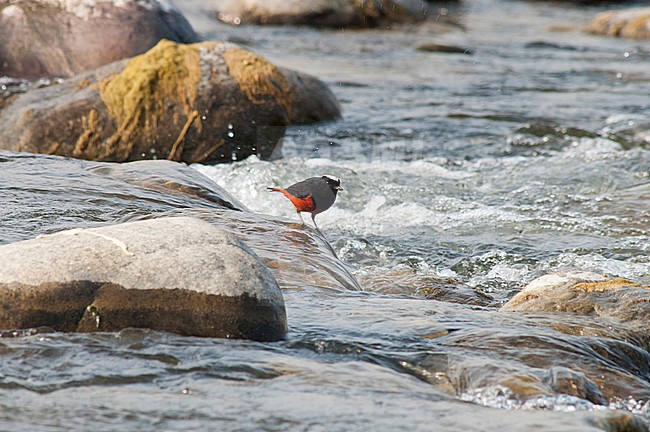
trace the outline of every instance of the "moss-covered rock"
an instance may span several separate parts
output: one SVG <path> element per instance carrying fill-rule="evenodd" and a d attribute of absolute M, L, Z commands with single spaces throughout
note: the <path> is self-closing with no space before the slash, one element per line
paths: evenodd
<path fill-rule="evenodd" d="M 340 113 L 336 98 L 321 82 L 307 75 L 281 69 L 260 56 L 231 44 L 208 42 L 186 45 L 163 40 L 145 54 L 111 64 L 51 87 L 32 90 L 14 97 L 0 113 L 0 146 L 8 150 L 52 154 L 93 160 L 122 161 L 165 158 L 173 161 L 212 163 L 241 159 L 255 153 L 266 160 L 279 151 L 286 126 L 291 122 L 310 122 L 338 117 Z"/>
<path fill-rule="evenodd" d="M 585 32 L 589 33 L 619 37 L 637 39 L 650 39 L 650 7 L 644 7 L 642 8 L 635 8 L 618 11 L 608 11 L 600 13 L 584 28 Z"/>
<path fill-rule="evenodd" d="M 94 1 L 72 0 L 0 0 L 0 75 L 31 79 L 41 77 L 69 77 L 111 62 L 143 53 L 163 38 L 184 43 L 198 42 L 199 38 L 182 14 L 167 2 L 163 3 L 156 0 L 102 0 Z"/>

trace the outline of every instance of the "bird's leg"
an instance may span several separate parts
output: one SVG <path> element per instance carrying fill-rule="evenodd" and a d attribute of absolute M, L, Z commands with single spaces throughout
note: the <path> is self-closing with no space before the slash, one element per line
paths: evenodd
<path fill-rule="evenodd" d="M 312 212 L 311 217 L 315 227 L 319 232 L 320 230 L 316 223 L 315 218 L 315 214 L 313 213 Z"/>
<path fill-rule="evenodd" d="M 305 222 L 301 215 L 301 212 L 299 211 L 297 211 L 297 213 L 303 225 L 305 225 Z"/>

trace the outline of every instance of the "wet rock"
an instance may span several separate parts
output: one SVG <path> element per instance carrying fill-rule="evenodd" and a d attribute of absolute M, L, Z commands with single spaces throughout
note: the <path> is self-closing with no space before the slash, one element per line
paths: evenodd
<path fill-rule="evenodd" d="M 596 384 L 586 377 L 584 373 L 580 372 L 576 372 L 568 368 L 562 367 L 554 367 L 549 370 L 545 382 L 554 392 L 578 397 L 589 401 L 598 405 L 606 405 L 607 401 Z"/>
<path fill-rule="evenodd" d="M 588 33 L 626 38 L 639 39 L 650 39 L 650 7 L 643 7 L 641 8 L 634 8 L 617 11 L 607 11 L 598 14 L 583 30 Z"/>
<path fill-rule="evenodd" d="M 129 327 L 140 327 L 198 336 L 254 339 L 267 341 L 281 339 L 287 330 L 283 298 L 275 279 L 252 251 L 234 236 L 198 219 L 182 217 L 134 222 L 99 228 L 70 230 L 21 242 L 0 246 L 0 259 L 3 263 L 0 273 L 0 327 L 6 329 L 48 326 L 60 331 L 115 331 Z"/>
<path fill-rule="evenodd" d="M 315 78 L 295 72 L 287 74 L 262 57 L 231 44 L 208 42 L 190 45 L 162 41 L 146 53 L 128 60 L 119 61 L 73 78 L 61 84 L 28 91 L 15 97 L 0 113 L 0 146 L 8 150 L 50 154 L 86 159 L 119 162 L 155 158 L 186 162 L 216 163 L 242 159 L 254 153 L 265 159 L 279 152 L 283 135 L 292 118 L 307 121 L 336 117 L 339 113 L 335 97 Z"/>
<path fill-rule="evenodd" d="M 384 24 L 398 22 L 416 22 L 425 19 L 431 7 L 421 0 L 372 0 L 366 1 L 344 0 L 315 0 L 311 1 L 291 0 L 212 0 L 211 7 L 222 21 L 235 24 L 249 23 L 254 24 L 289 25 L 307 25 L 319 27 L 374 27 Z"/>
<path fill-rule="evenodd" d="M 32 79 L 40 77 L 68 77 L 120 59 L 131 57 L 145 52 L 162 39 L 186 43 L 198 42 L 199 38 L 182 14 L 166 1 L 150 0 L 102 0 L 94 1 L 72 0 L 0 0 L 0 75 Z"/>
<path fill-rule="evenodd" d="M 291 89 L 289 93 L 291 100 L 289 115 L 290 124 L 309 124 L 340 117 L 341 113 L 341 108 L 336 98 L 328 86 L 316 78 L 307 74 L 301 73 L 285 68 L 279 69 L 286 78 Z"/>
<path fill-rule="evenodd" d="M 495 302 L 492 298 L 454 279 L 441 277 L 433 273 L 425 271 L 419 271 L 404 265 L 388 270 L 384 268 L 367 268 L 356 274 L 359 282 L 365 291 L 394 295 L 402 295 L 422 297 L 433 300 L 479 306 L 487 306 Z"/>
<path fill-rule="evenodd" d="M 192 209 L 182 212 L 187 215 L 205 220 L 235 234 L 251 247 L 272 272 L 283 290 L 345 290 L 360 291 L 361 289 L 355 277 L 351 275 L 347 267 L 337 257 L 328 241 L 317 231 L 300 223 L 271 216 L 246 212 L 237 212 L 213 209 Z"/>
<path fill-rule="evenodd" d="M 458 46 L 441 44 L 435 43 L 425 43 L 416 47 L 417 51 L 426 52 L 434 52 L 443 53 L 458 54 L 473 55 L 473 53 L 470 49 Z"/>
<path fill-rule="evenodd" d="M 187 216 L 199 218 L 234 234 L 253 250 L 271 271 L 283 290 L 361 290 L 346 266 L 337 258 L 327 240 L 314 230 L 303 226 L 295 221 L 250 212 L 228 192 L 198 171 L 183 164 L 163 160 L 130 162 L 121 164 L 93 162 L 49 156 L 14 153 L 0 150 L 0 163 L 4 177 L 3 189 L 11 191 L 12 201 L 11 206 L 0 206 L 0 226 L 11 226 L 12 230 L 0 230 L 0 244 L 30 239 L 37 233 L 45 234 L 67 229 L 94 227 L 98 224 L 117 223 L 162 216 Z M 44 195 L 39 191 L 53 191 Z"/>
<path fill-rule="evenodd" d="M 591 315 L 612 318 L 628 323 L 635 323 L 645 328 L 650 329 L 645 323 L 650 315 L 650 287 L 641 285 L 625 279 L 612 277 L 589 272 L 565 271 L 543 276 L 531 282 L 501 308 L 506 311 L 547 312 L 569 312 L 585 315 Z"/>

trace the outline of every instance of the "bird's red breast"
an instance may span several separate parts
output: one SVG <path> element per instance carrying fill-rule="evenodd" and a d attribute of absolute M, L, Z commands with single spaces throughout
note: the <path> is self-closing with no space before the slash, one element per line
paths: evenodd
<path fill-rule="evenodd" d="M 289 199 L 295 207 L 297 211 L 302 212 L 312 212 L 316 210 L 316 206 L 314 202 L 311 194 L 303 198 L 295 196 L 283 189 L 277 188 L 270 188 L 272 191 L 281 193 Z"/>

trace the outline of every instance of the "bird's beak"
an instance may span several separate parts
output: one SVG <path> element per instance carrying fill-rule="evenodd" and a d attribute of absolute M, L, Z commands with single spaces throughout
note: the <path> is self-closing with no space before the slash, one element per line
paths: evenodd
<path fill-rule="evenodd" d="M 339 191 L 345 190 L 340 186 L 337 186 L 336 189 Z"/>

